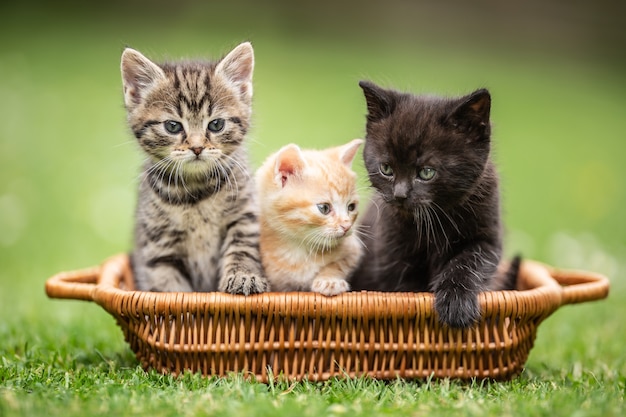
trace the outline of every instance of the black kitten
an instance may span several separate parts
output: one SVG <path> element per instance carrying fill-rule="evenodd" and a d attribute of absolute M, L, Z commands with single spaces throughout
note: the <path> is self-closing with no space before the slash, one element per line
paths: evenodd
<path fill-rule="evenodd" d="M 480 311 L 477 296 L 480 291 L 512 288 L 519 263 L 515 261 L 506 276 L 496 273 L 502 254 L 502 234 L 497 173 L 490 158 L 490 94 L 484 88 L 462 98 L 419 97 L 381 88 L 369 82 L 361 82 L 368 108 L 366 141 L 363 155 L 370 180 L 376 191 L 361 223 L 361 228 L 367 250 L 362 262 L 352 278 L 352 288 L 383 291 L 433 291 L 435 296 L 435 308 L 442 322 L 452 327 L 461 328 L 469 327 L 479 319 Z"/>

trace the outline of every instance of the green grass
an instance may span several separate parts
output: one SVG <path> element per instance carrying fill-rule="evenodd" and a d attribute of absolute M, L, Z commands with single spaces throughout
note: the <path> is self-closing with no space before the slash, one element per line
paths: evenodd
<path fill-rule="evenodd" d="M 626 304 L 626 222 L 622 219 L 626 200 L 626 144 L 623 126 L 626 102 L 623 62 L 600 59 L 594 54 L 611 49 L 611 45 L 578 43 L 532 42 L 523 36 L 508 45 L 512 33 L 451 32 L 446 15 L 422 28 L 383 20 L 385 13 L 355 6 L 324 27 L 318 20 L 325 10 L 334 17 L 331 3 L 321 5 L 304 17 L 280 2 L 243 13 L 237 21 L 223 18 L 234 11 L 225 6 L 194 8 L 184 1 L 179 9 L 156 1 L 159 10 L 149 13 L 141 6 L 119 8 L 115 3 L 98 11 L 26 7 L 4 10 L 0 54 L 0 253 L 0 416 L 44 415 L 273 415 L 499 415 L 600 416 L 623 415 L 626 384 Z M 612 279 L 611 295 L 607 300 L 561 308 L 542 324 L 523 375 L 509 382 L 401 381 L 383 382 L 366 379 L 266 384 L 251 382 L 239 375 L 217 379 L 191 375 L 175 378 L 141 370 L 110 315 L 91 303 L 47 299 L 43 291 L 45 280 L 56 272 L 95 265 L 110 255 L 130 248 L 136 182 L 141 156 L 124 123 L 118 58 L 124 45 L 132 46 L 154 58 L 219 55 L 243 40 L 252 40 L 256 53 L 254 120 L 250 149 L 254 166 L 283 144 L 291 142 L 320 147 L 344 142 L 363 135 L 365 106 L 357 81 L 364 78 L 414 92 L 461 94 L 486 85 L 493 94 L 494 156 L 501 171 L 507 254 L 515 252 L 555 265 L 603 272 Z"/>
<path fill-rule="evenodd" d="M 223 378 L 204 378 L 196 374 L 186 374 L 178 378 L 144 371 L 136 365 L 131 353 L 120 344 L 116 329 L 96 319 L 100 331 L 90 334 L 88 321 L 64 323 L 76 333 L 66 338 L 60 331 L 46 331 L 47 325 L 31 327 L 24 323 L 26 332 L 12 335 L 1 333 L 3 343 L 11 347 L 3 353 L 0 375 L 0 415 L 136 415 L 165 416 L 244 415 L 249 416 L 288 415 L 316 416 L 321 415 L 412 415 L 449 414 L 473 416 L 492 415 L 574 416 L 578 415 L 623 416 L 623 399 L 626 387 L 623 362 L 620 370 L 612 369 L 610 364 L 601 364 L 599 358 L 586 358 L 584 362 L 567 363 L 555 356 L 550 364 L 534 364 L 518 378 L 509 382 L 477 381 L 466 383 L 444 380 L 382 382 L 365 378 L 332 380 L 324 383 L 304 382 L 297 383 L 281 382 L 265 384 L 250 381 L 238 374 Z"/>

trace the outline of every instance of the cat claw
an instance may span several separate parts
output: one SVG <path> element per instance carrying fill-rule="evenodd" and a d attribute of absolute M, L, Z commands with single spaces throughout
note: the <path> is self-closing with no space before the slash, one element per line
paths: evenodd
<path fill-rule="evenodd" d="M 253 274 L 248 274 L 243 272 L 239 272 L 225 278 L 219 288 L 220 291 L 232 294 L 249 295 L 263 293 L 269 291 L 269 284 L 266 278 Z"/>

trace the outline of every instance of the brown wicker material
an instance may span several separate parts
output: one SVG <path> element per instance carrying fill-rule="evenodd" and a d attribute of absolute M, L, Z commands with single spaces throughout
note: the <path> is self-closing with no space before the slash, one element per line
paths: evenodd
<path fill-rule="evenodd" d="M 428 293 L 395 293 L 357 292 L 328 297 L 314 293 L 268 293 L 245 297 L 221 293 L 160 293 L 132 291 L 132 279 L 127 255 L 118 255 L 106 261 L 102 266 L 79 271 L 59 273 L 47 281 L 46 290 L 49 297 L 94 301 L 115 317 L 126 338 L 143 367 L 176 374 L 188 369 L 206 375 L 223 375 L 233 372 L 244 371 L 262 381 L 275 377 L 294 379 L 324 380 L 334 377 L 368 375 L 380 379 L 444 377 L 509 379 L 521 372 L 535 338 L 538 325 L 561 305 L 601 299 L 608 295 L 609 281 L 596 273 L 557 270 L 532 261 L 524 261 L 521 266 L 518 291 L 485 292 L 479 296 L 484 318 L 470 330 L 453 330 L 440 325 L 433 310 L 433 295 Z"/>

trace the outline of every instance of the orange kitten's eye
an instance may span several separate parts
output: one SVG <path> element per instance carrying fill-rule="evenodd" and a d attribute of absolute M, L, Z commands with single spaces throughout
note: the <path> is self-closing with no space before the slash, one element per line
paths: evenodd
<path fill-rule="evenodd" d="M 176 121 L 170 120 L 166 120 L 163 124 L 166 131 L 171 134 L 177 134 L 183 131 L 183 127 L 181 123 Z"/>
<path fill-rule="evenodd" d="M 221 118 L 217 118 L 209 122 L 208 126 L 208 130 L 214 133 L 217 133 L 223 130 L 225 124 L 225 120 Z"/>
<path fill-rule="evenodd" d="M 330 204 L 326 203 L 320 203 L 322 204 L 317 204 L 317 207 L 321 214 L 326 215 L 330 213 L 331 209 L 331 208 Z"/>
<path fill-rule="evenodd" d="M 352 211 L 356 210 L 356 203 L 352 203 L 348 204 L 347 208 L 348 212 L 352 212 Z"/>

